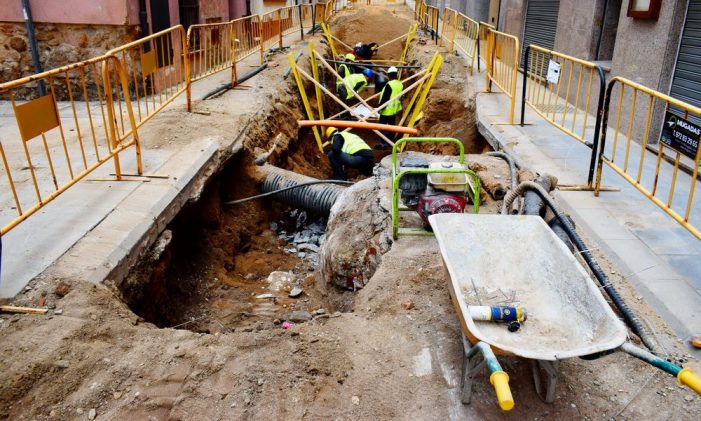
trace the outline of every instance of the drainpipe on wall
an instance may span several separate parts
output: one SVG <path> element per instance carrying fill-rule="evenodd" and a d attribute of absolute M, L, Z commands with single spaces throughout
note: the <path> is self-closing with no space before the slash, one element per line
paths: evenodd
<path fill-rule="evenodd" d="M 594 59 L 599 61 L 601 43 L 606 23 L 606 17 L 608 6 L 608 0 L 604 0 L 603 10 L 601 24 L 599 31 L 598 36 L 595 55 Z"/>
<path fill-rule="evenodd" d="M 28 39 L 29 40 L 32 59 L 35 72 L 37 74 L 43 71 L 39 58 L 38 47 L 36 39 L 29 0 L 22 0 L 23 16 L 25 21 Z M 38 81 L 38 88 L 39 96 L 44 96 L 46 92 L 44 81 Z"/>
<path fill-rule="evenodd" d="M 141 33 L 141 37 L 145 37 L 149 35 L 148 14 L 146 6 L 146 0 L 139 0 L 139 21 Z"/>

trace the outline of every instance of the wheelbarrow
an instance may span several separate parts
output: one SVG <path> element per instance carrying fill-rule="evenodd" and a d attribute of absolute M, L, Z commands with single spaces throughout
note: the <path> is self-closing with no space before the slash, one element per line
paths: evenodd
<path fill-rule="evenodd" d="M 536 391 L 543 400 L 551 403 L 555 397 L 559 361 L 569 358 L 593 359 L 620 349 L 676 376 L 679 382 L 701 394 L 701 380 L 691 369 L 679 367 L 628 342 L 627 329 L 605 300 L 599 289 L 573 255 L 540 217 L 466 214 L 438 214 L 428 217 L 450 277 L 449 290 L 462 330 L 464 353 L 462 380 L 462 402 L 470 403 L 473 375 L 485 361 L 491 373 L 490 381 L 494 387 L 500 407 L 504 410 L 513 409 L 514 402 L 508 383 L 509 376 L 502 369 L 495 355 L 516 356 L 531 360 Z M 498 322 L 475 320 L 469 310 L 475 306 L 504 306 L 524 308 L 528 318 L 515 331 Z M 541 371 L 546 373 L 544 380 Z"/>

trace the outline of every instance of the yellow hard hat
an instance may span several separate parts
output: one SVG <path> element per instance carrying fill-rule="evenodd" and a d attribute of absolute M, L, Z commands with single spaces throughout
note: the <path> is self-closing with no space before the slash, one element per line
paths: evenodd
<path fill-rule="evenodd" d="M 350 53 L 348 53 L 343 57 L 348 61 L 355 61 L 355 57 L 354 54 Z"/>
<path fill-rule="evenodd" d="M 326 137 L 329 138 L 338 130 L 336 127 L 328 127 L 326 130 Z"/>

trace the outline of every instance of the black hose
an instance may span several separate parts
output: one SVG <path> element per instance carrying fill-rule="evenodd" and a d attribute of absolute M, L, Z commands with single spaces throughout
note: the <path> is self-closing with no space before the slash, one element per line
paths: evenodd
<path fill-rule="evenodd" d="M 296 184 L 264 193 L 246 198 L 232 201 L 225 202 L 224 205 L 233 205 L 263 198 L 294 189 L 307 186 L 321 184 L 328 184 L 351 185 L 355 183 L 353 182 L 341 180 L 317 180 L 315 181 L 305 182 L 300 184 Z"/>
<path fill-rule="evenodd" d="M 418 69 L 422 66 L 410 65 L 406 65 L 384 64 L 379 64 L 364 62 L 356 62 L 355 64 L 359 66 L 366 67 L 375 67 L 384 68 L 395 67 L 398 69 Z M 341 64 L 348 64 L 348 61 L 335 60 L 329 59 L 325 60 L 330 63 Z"/>
<path fill-rule="evenodd" d="M 510 188 L 512 191 L 515 190 L 518 184 L 518 179 L 517 166 L 512 156 L 505 152 L 497 151 L 485 153 L 486 155 L 500 158 L 504 160 L 508 163 L 510 172 Z M 520 204 L 517 203 L 514 207 L 517 214 L 519 207 L 520 209 Z"/>
<path fill-rule="evenodd" d="M 554 214 L 562 228 L 565 232 L 583 258 L 602 287 L 622 315 L 626 323 L 629 327 L 642 341 L 650 350 L 654 352 L 657 345 L 656 341 L 649 335 L 638 319 L 619 294 L 596 261 L 586 245 L 568 219 L 558 208 L 549 194 L 543 187 L 536 183 L 527 181 L 520 184 L 517 189 L 509 193 L 504 200 L 504 205 L 502 209 L 502 214 L 507 214 L 507 210 L 515 198 L 521 195 L 526 191 L 532 191 L 539 195 L 542 200 Z"/>
<path fill-rule="evenodd" d="M 213 97 L 218 95 L 232 88 L 232 83 L 227 83 L 209 92 L 202 97 L 202 100 L 206 100 Z M 259 73 L 267 67 L 268 63 L 266 60 L 262 65 L 244 75 L 240 78 L 237 79 L 236 84 L 242 83 L 246 81 L 254 76 Z"/>

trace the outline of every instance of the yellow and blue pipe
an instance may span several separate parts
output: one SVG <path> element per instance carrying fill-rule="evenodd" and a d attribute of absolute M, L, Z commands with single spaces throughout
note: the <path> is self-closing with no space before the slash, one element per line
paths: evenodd
<path fill-rule="evenodd" d="M 627 342 L 620 346 L 621 350 L 666 372 L 676 377 L 679 384 L 687 386 L 701 396 L 701 378 L 694 371 L 689 368 L 682 368 L 645 350 L 635 346 L 628 342 Z"/>

